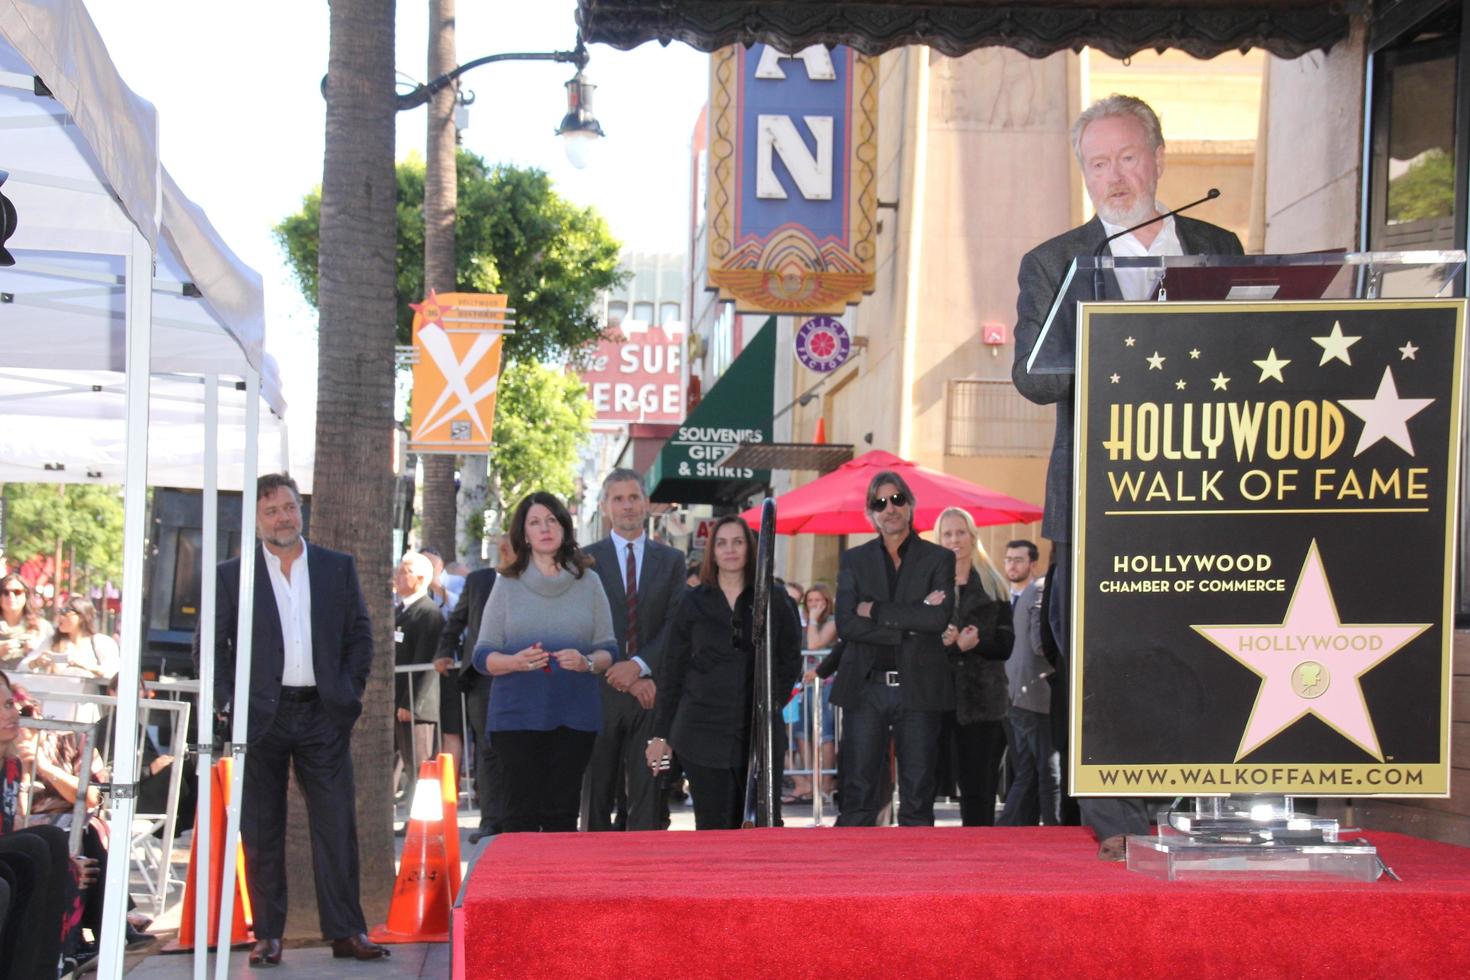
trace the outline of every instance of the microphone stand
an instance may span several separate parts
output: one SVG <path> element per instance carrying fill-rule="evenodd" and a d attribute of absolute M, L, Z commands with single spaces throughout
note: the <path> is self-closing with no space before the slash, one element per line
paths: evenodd
<path fill-rule="evenodd" d="M 1176 215 L 1219 197 L 1221 193 L 1218 188 L 1211 188 L 1204 197 L 1108 236 L 1096 247 L 1093 253 L 1094 260 L 1100 258 L 1114 240 L 1155 223 Z M 1103 270 L 1095 264 L 1093 272 L 1093 284 L 1094 300 L 1101 300 L 1105 291 Z"/>

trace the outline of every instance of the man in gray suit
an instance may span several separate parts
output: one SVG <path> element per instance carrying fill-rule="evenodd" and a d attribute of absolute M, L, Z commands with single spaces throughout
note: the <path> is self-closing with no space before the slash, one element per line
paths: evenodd
<path fill-rule="evenodd" d="M 1014 589 L 1021 585 L 1020 591 L 1011 593 L 1015 639 L 1011 656 L 1005 662 L 1011 704 L 1009 714 L 1012 783 L 997 825 L 1007 826 L 1055 825 L 1060 823 L 1060 758 L 1052 742 L 1050 717 L 1051 686 L 1049 680 L 1054 670 L 1043 654 L 1040 641 L 1041 595 L 1044 579 L 1032 577 L 1032 570 L 1039 553 L 1035 544 L 1027 539 L 1009 542 L 1005 554 L 1005 574 Z"/>
<path fill-rule="evenodd" d="M 1069 266 L 1075 258 L 1092 255 L 1109 236 L 1166 213 L 1156 196 L 1158 178 L 1164 167 L 1165 146 L 1157 116 L 1145 102 L 1129 96 L 1114 95 L 1094 103 L 1079 116 L 1072 129 L 1072 144 L 1096 216 L 1085 224 L 1037 246 L 1023 257 L 1018 276 L 1019 289 L 1013 381 L 1022 395 L 1037 404 L 1056 404 L 1056 431 L 1048 472 L 1042 533 L 1054 543 L 1055 569 L 1047 576 L 1051 625 L 1065 659 L 1070 606 L 1073 434 L 1073 378 L 1066 374 L 1031 374 L 1025 367 Z M 1224 228 L 1182 216 L 1167 217 L 1114 240 L 1109 247 L 1113 256 L 1204 254 L 1242 255 L 1240 240 Z M 1099 858 L 1122 860 L 1126 833 L 1146 833 L 1150 819 L 1144 800 L 1092 797 L 1081 802 L 1083 821 L 1092 828 L 1101 842 Z M 1145 269 L 1115 273 L 1110 270 L 1104 275 L 1104 300 L 1147 300 L 1157 283 Z"/>
<path fill-rule="evenodd" d="M 619 649 L 617 661 L 608 669 L 603 694 L 603 727 L 595 742 L 583 794 L 583 828 L 590 831 L 613 830 L 612 813 L 620 797 L 625 798 L 623 830 L 662 830 L 668 827 L 667 803 L 645 761 L 646 744 L 653 735 L 655 679 L 663 665 L 664 649 L 673 610 L 685 591 L 685 559 L 679 550 L 651 541 L 644 528 L 650 507 L 639 473 L 621 467 L 608 473 L 601 488 L 600 507 L 610 535 L 586 548 L 609 600 Z"/>

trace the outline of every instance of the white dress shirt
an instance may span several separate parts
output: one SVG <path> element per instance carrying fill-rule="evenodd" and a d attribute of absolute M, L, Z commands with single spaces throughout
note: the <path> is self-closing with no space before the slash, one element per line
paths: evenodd
<path fill-rule="evenodd" d="M 1109 247 L 1113 257 L 1151 257 L 1184 255 L 1177 233 L 1174 217 L 1170 216 L 1159 223 L 1158 231 L 1150 245 L 1145 247 L 1132 232 L 1112 241 Z M 1114 270 L 1123 298 L 1130 301 L 1144 301 L 1149 299 L 1161 277 L 1159 270 L 1143 269 L 1119 269 Z M 1106 235 L 1110 236 L 1122 232 L 1127 225 L 1115 225 L 1101 218 Z M 1162 203 L 1156 202 L 1156 210 L 1162 213 L 1168 210 Z"/>
<path fill-rule="evenodd" d="M 628 549 L 632 547 L 635 564 L 635 582 L 641 594 L 641 583 L 643 575 L 645 546 L 647 539 L 646 533 L 640 533 L 636 539 L 630 540 L 621 536 L 615 531 L 610 531 L 610 537 L 618 558 L 618 574 L 626 592 L 627 587 L 626 572 Z M 646 663 L 641 657 L 636 655 L 629 659 L 639 665 L 641 678 L 651 676 L 651 672 Z"/>
<path fill-rule="evenodd" d="M 281 560 L 268 548 L 262 547 L 270 581 L 278 611 L 282 631 L 284 660 L 281 684 L 287 687 L 315 687 L 316 683 L 312 655 L 311 600 L 306 541 L 301 538 L 301 553 L 292 561 L 289 581 L 283 573 Z"/>

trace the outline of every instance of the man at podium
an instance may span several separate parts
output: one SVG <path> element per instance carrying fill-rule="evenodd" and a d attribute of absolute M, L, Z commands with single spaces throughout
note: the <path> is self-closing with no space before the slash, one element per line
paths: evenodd
<path fill-rule="evenodd" d="M 1172 217 L 1156 198 L 1157 183 L 1165 162 L 1165 146 L 1157 114 L 1139 98 L 1115 94 L 1094 103 L 1081 113 L 1071 129 L 1072 144 L 1096 216 L 1084 224 L 1037 246 L 1023 257 L 1018 276 L 1019 288 L 1013 380 L 1022 395 L 1037 404 L 1056 404 L 1056 431 L 1048 471 L 1042 534 L 1052 541 L 1057 570 L 1048 578 L 1050 621 L 1065 659 L 1067 652 L 1071 581 L 1073 435 L 1073 377 L 1069 374 L 1030 373 L 1026 365 L 1073 260 L 1109 250 L 1113 256 L 1162 256 L 1192 254 L 1240 255 L 1244 253 L 1237 235 L 1215 225 L 1178 215 Z M 1134 798 L 1088 798 L 1080 801 L 1083 823 L 1092 828 L 1100 842 L 1099 857 L 1106 860 L 1123 860 L 1125 835 L 1148 831 L 1149 816 L 1145 800 Z M 1107 270 L 1099 300 L 1148 300 L 1158 283 L 1156 270 Z M 1065 724 L 1067 712 L 1054 710 L 1053 717 Z"/>

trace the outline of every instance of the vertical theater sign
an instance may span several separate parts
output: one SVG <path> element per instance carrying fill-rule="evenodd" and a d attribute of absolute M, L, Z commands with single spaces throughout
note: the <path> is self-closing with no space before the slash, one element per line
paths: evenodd
<path fill-rule="evenodd" d="M 708 285 L 743 313 L 839 314 L 874 289 L 876 265 L 877 74 L 875 60 L 844 47 L 812 46 L 790 56 L 764 44 L 723 48 L 712 57 L 708 214 Z"/>

